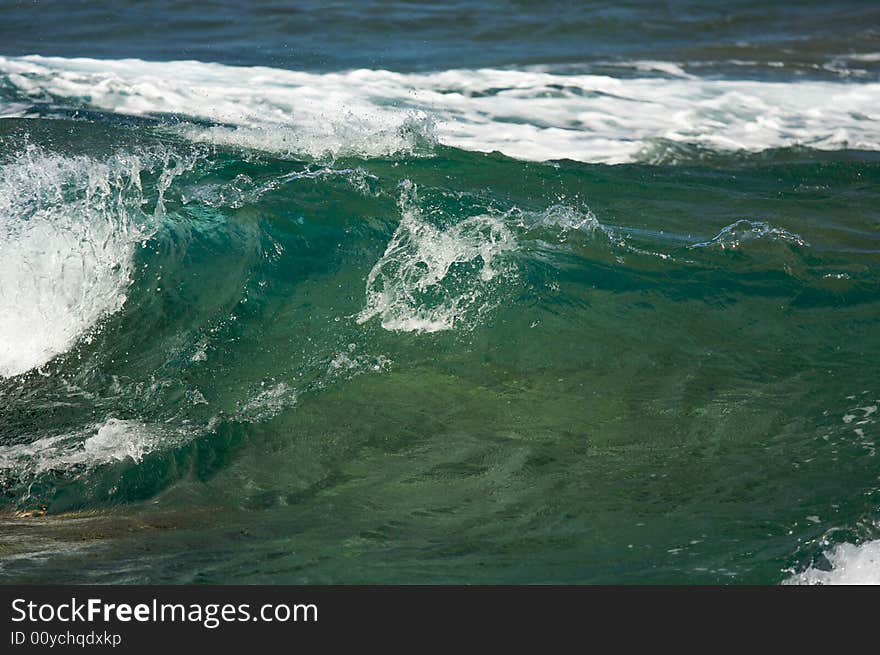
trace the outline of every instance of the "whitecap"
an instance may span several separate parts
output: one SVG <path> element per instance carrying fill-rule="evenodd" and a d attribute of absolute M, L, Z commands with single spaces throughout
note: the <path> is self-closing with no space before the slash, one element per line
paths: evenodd
<path fill-rule="evenodd" d="M 733 250 L 739 248 L 745 244 L 763 239 L 787 243 L 801 247 L 810 245 L 799 235 L 788 231 L 783 228 L 773 226 L 763 221 L 753 221 L 742 219 L 722 228 L 712 239 L 691 245 L 695 248 L 704 248 L 715 247 L 725 250 Z"/>
<path fill-rule="evenodd" d="M 828 570 L 811 567 L 802 572 L 793 575 L 782 584 L 798 585 L 880 585 L 880 540 L 872 540 L 859 545 L 848 543 L 839 544 L 824 554 L 830 566 Z"/>
<path fill-rule="evenodd" d="M 484 214 L 468 217 L 446 228 L 435 226 L 423 216 L 414 185 L 407 180 L 403 186 L 400 202 L 401 220 L 382 256 L 371 269 L 366 282 L 366 306 L 356 318 L 359 324 L 378 316 L 384 329 L 395 331 L 431 333 L 450 329 L 466 322 L 468 316 L 479 315 L 492 307 L 491 291 L 508 269 L 500 259 L 503 254 L 516 248 L 516 239 L 502 216 Z"/>
<path fill-rule="evenodd" d="M 32 148 L 0 167 L 0 377 L 15 376 L 42 365 L 67 350 L 105 316 L 117 311 L 125 304 L 132 273 L 132 260 L 135 247 L 148 236 L 143 224 L 138 222 L 139 207 L 140 163 L 137 157 L 119 157 L 103 162 L 84 157 L 63 157 Z"/>
<path fill-rule="evenodd" d="M 90 339 L 101 320 L 124 307 L 132 281 L 135 250 L 152 236 L 164 216 L 164 196 L 173 179 L 194 165 L 196 156 L 178 158 L 161 149 L 136 153 L 119 153 L 103 159 L 55 154 L 32 146 L 0 165 L 0 377 L 16 376 L 42 366 L 55 357 L 70 350 L 78 341 Z M 155 205 L 147 208 L 140 176 L 147 170 L 158 173 Z"/>
<path fill-rule="evenodd" d="M 22 102 L 50 102 L 133 115 L 176 115 L 198 120 L 172 128 L 195 140 L 309 156 L 427 154 L 433 141 L 473 151 L 498 151 L 513 157 L 533 160 L 568 159 L 591 162 L 617 163 L 640 160 L 657 141 L 686 144 L 715 151 L 751 151 L 796 146 L 824 149 L 880 149 L 880 82 L 724 80 L 692 76 L 672 62 L 632 62 L 636 71 L 646 71 L 643 77 L 621 78 L 590 74 L 565 74 L 535 67 L 518 70 L 494 69 L 461 69 L 422 73 L 398 73 L 385 70 L 358 70 L 320 74 L 260 67 L 240 67 L 191 61 L 163 62 L 27 57 L 0 57 L 0 77 L 14 93 L 4 104 L 20 114 Z"/>

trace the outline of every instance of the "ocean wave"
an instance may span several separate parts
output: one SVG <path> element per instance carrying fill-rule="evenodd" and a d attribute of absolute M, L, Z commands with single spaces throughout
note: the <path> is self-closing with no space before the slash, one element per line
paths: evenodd
<path fill-rule="evenodd" d="M 364 323 L 376 316 L 380 318 L 382 327 L 389 330 L 412 332 L 435 332 L 449 329 L 463 322 L 466 316 L 473 313 L 479 314 L 490 308 L 492 303 L 491 290 L 508 269 L 497 261 L 502 254 L 516 248 L 516 238 L 501 216 L 481 215 L 468 217 L 445 229 L 430 224 L 420 207 L 415 186 L 408 179 L 403 185 L 399 204 L 401 220 L 384 253 L 368 275 L 366 283 L 366 306 L 357 317 L 358 323 Z"/>
<path fill-rule="evenodd" d="M 135 248 L 150 237 L 153 221 L 163 213 L 163 194 L 181 163 L 172 163 L 156 153 L 122 154 L 103 160 L 82 156 L 72 157 L 48 153 L 34 146 L 0 166 L 0 362 L 0 377 L 16 376 L 41 366 L 72 347 L 74 343 L 91 332 L 102 318 L 117 311 L 125 304 L 133 272 L 132 265 Z M 157 182 L 158 198 L 151 212 L 145 209 L 140 177 L 142 170 L 158 167 L 162 171 Z"/>
<path fill-rule="evenodd" d="M 264 388 L 244 403 L 239 412 L 235 414 L 236 419 L 241 421 L 257 423 L 269 420 L 287 408 L 296 403 L 298 393 L 285 382 L 281 382 Z"/>
<path fill-rule="evenodd" d="M 194 140 L 310 157 L 425 155 L 435 142 L 472 151 L 495 151 L 526 160 L 566 159 L 607 163 L 652 160 L 656 142 L 689 144 L 714 151 L 752 151 L 797 146 L 824 150 L 880 148 L 879 84 L 875 82 L 722 80 L 696 77 L 669 62 L 635 62 L 635 71 L 659 71 L 669 76 L 622 78 L 590 74 L 562 74 L 539 69 L 515 70 L 485 69 L 403 74 L 384 70 L 360 70 L 320 74 L 260 67 L 237 67 L 191 61 L 159 63 L 136 60 L 70 59 L 30 56 L 14 58 L 0 57 L 0 74 L 7 88 L 0 100 L 0 115 L 26 115 L 37 104 L 96 109 L 126 115 L 187 118 L 194 120 L 167 127 Z"/>

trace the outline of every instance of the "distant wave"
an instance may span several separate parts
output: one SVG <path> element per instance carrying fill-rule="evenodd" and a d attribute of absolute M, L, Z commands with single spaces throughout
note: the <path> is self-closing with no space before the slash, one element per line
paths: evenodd
<path fill-rule="evenodd" d="M 880 82 L 724 80 L 696 77 L 670 62 L 634 62 L 630 67 L 643 77 L 559 73 L 537 68 L 522 70 L 481 69 L 402 74 L 379 69 L 320 74 L 261 67 L 237 67 L 191 61 L 158 63 L 139 60 L 71 59 L 29 56 L 0 60 L 0 116 L 25 116 L 38 112 L 88 109 L 161 119 L 187 119 L 170 127 L 192 140 L 315 157 L 354 155 L 372 157 L 429 153 L 433 142 L 474 151 L 498 151 L 513 157 L 530 160 L 572 159 L 587 162 L 617 163 L 655 160 L 658 142 L 689 144 L 715 151 L 750 151 L 797 146 L 829 150 L 880 149 Z"/>

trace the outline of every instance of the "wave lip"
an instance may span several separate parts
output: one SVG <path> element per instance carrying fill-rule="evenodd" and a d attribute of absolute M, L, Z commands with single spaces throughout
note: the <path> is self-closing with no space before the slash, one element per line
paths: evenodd
<path fill-rule="evenodd" d="M 260 67 L 239 67 L 191 61 L 169 62 L 28 57 L 0 57 L 0 80 L 8 88 L 0 98 L 0 115 L 11 112 L 21 115 L 23 103 L 58 103 L 132 115 L 189 117 L 197 122 L 174 127 L 192 140 L 318 157 L 347 155 L 373 157 L 426 153 L 434 142 L 474 151 L 495 151 L 526 160 L 568 159 L 606 164 L 650 160 L 658 142 L 688 144 L 715 151 L 754 151 L 796 146 L 824 149 L 880 149 L 880 82 L 814 81 L 775 82 L 702 78 L 685 73 L 673 62 L 633 62 L 636 72 L 660 71 L 667 75 L 619 78 L 593 74 L 565 74 L 540 68 L 456 70 L 405 74 L 379 69 L 320 74 Z"/>
<path fill-rule="evenodd" d="M 0 168 L 0 360 L 0 377 L 11 377 L 41 366 L 68 349 L 104 316 L 118 311 L 126 301 L 126 290 L 131 281 L 133 252 L 145 233 L 136 221 L 137 205 L 131 201 L 139 195 L 139 163 L 136 158 L 119 158 L 103 163 L 84 157 L 61 157 L 32 148 Z"/>

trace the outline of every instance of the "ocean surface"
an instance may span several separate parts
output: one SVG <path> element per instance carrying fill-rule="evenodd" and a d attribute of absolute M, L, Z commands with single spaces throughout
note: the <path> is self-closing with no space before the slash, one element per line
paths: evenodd
<path fill-rule="evenodd" d="M 340 2 L 79 2 L 0 2 L 0 583 L 880 583 L 880 5 L 874 2 Z"/>

